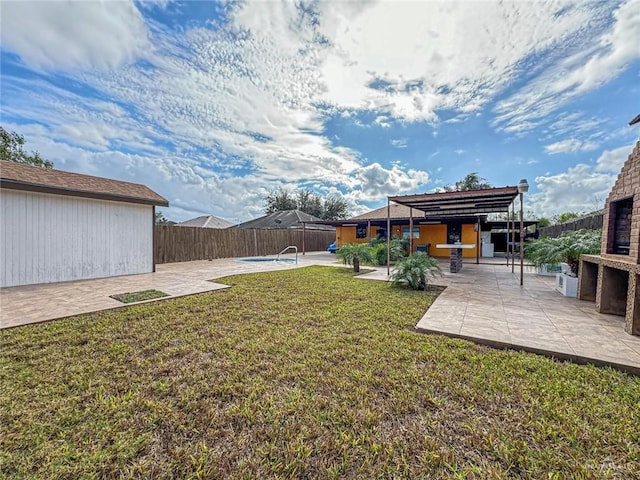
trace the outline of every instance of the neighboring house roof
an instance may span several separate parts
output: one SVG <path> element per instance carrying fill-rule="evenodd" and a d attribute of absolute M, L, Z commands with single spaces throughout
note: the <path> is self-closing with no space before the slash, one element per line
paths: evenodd
<path fill-rule="evenodd" d="M 213 228 L 222 229 L 227 228 L 233 226 L 233 223 L 228 221 L 212 215 L 206 216 L 201 216 L 182 222 L 175 224 L 178 226 L 196 227 L 203 228 Z"/>
<path fill-rule="evenodd" d="M 288 210 L 284 211 L 280 211 L 236 225 L 235 228 L 252 229 L 275 229 L 302 228 L 305 223 L 305 228 L 309 229 L 326 230 L 334 230 L 334 227 L 323 225 L 315 225 L 314 222 L 324 222 L 320 218 L 313 216 L 299 210 Z"/>
<path fill-rule="evenodd" d="M 0 161 L 0 187 L 8 189 L 90 198 L 113 201 L 162 206 L 168 206 L 169 202 L 163 197 L 144 185 L 105 178 L 22 164 L 9 161 Z"/>

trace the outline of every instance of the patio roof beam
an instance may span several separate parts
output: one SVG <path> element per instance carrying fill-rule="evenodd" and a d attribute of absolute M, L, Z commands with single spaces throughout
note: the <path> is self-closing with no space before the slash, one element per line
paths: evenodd
<path fill-rule="evenodd" d="M 488 189 L 465 191 L 430 193 L 388 197 L 388 200 L 404 206 L 423 211 L 425 218 L 432 216 L 457 216 L 464 215 L 475 216 L 498 212 L 508 212 L 509 207 L 518 195 L 517 187 L 501 187 Z"/>

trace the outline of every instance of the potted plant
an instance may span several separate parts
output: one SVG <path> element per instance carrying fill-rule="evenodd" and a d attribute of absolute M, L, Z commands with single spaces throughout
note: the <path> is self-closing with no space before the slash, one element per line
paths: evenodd
<path fill-rule="evenodd" d="M 566 296 L 577 297 L 577 282 L 580 254 L 599 254 L 601 247 L 601 230 L 579 230 L 564 233 L 555 239 L 546 237 L 527 242 L 524 254 L 529 261 L 539 268 L 546 264 L 551 265 L 567 264 L 569 268 L 566 272 L 556 273 L 556 289 Z"/>

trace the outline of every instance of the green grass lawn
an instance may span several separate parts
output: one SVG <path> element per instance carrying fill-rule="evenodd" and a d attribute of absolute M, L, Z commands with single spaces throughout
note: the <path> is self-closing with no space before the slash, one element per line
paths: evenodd
<path fill-rule="evenodd" d="M 131 303 L 144 301 L 168 296 L 168 294 L 154 289 L 149 289 L 151 290 L 146 290 L 134 292 L 128 292 L 120 294 L 112 295 L 110 297 L 123 303 Z"/>
<path fill-rule="evenodd" d="M 219 281 L 233 285 L 230 289 L 3 331 L 0 360 L 0 478 L 207 478 L 394 479 L 450 478 L 621 479 L 640 478 L 640 379 L 613 370 L 562 363 L 531 354 L 494 350 L 459 340 L 413 333 L 412 328 L 438 292 L 413 292 L 381 282 L 355 279 L 348 270 L 336 267 L 309 268 L 231 277 Z"/>

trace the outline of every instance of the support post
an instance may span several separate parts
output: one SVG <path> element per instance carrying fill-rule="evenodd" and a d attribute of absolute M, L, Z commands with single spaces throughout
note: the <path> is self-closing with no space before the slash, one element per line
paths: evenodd
<path fill-rule="evenodd" d="M 409 230 L 409 255 L 413 255 L 413 209 L 411 206 L 410 208 Z"/>
<path fill-rule="evenodd" d="M 511 233 L 512 238 L 511 245 L 511 259 L 512 273 L 514 273 L 515 263 L 515 199 L 512 205 L 511 220 L 512 224 Z"/>
<path fill-rule="evenodd" d="M 477 223 L 476 250 L 476 264 L 479 264 L 480 255 L 481 243 L 481 233 L 480 216 L 478 216 L 477 219 Z"/>
<path fill-rule="evenodd" d="M 520 197 L 520 285 L 523 286 L 523 273 L 524 251 L 524 233 L 523 210 L 523 194 L 521 191 L 519 195 Z"/>
<path fill-rule="evenodd" d="M 152 272 L 155 273 L 156 271 L 156 238 L 157 234 L 155 221 L 155 217 L 156 207 L 152 205 L 152 262 Z"/>
<path fill-rule="evenodd" d="M 389 277 L 390 273 L 390 239 L 391 231 L 390 233 L 391 228 L 390 213 L 390 202 L 388 197 L 387 202 L 387 229 L 386 233 L 387 247 L 387 274 Z"/>

